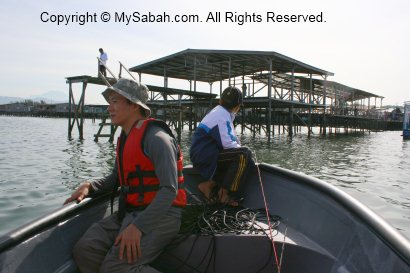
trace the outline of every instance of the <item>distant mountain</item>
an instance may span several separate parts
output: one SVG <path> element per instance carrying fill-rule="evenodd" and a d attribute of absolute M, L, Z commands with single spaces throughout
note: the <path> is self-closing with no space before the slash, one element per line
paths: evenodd
<path fill-rule="evenodd" d="M 49 104 L 61 103 L 68 102 L 69 98 L 68 94 L 58 91 L 48 91 L 48 92 L 41 94 L 37 95 L 33 95 L 29 97 L 26 98 L 16 97 L 0 96 L 0 104 L 7 104 L 17 102 L 22 102 L 26 100 L 31 100 L 37 102 L 43 101 Z"/>
<path fill-rule="evenodd" d="M 68 102 L 69 98 L 68 94 L 58 91 L 48 91 L 48 92 L 38 95 L 34 95 L 29 97 L 29 99 L 36 101 L 44 101 L 47 103 L 59 103 Z"/>
<path fill-rule="evenodd" d="M 7 104 L 17 102 L 24 101 L 25 99 L 18 97 L 12 97 L 4 96 L 0 96 L 0 104 Z"/>

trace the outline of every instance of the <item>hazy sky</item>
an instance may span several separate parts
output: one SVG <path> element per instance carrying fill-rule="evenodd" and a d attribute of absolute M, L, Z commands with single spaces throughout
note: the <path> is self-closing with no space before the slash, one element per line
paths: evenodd
<path fill-rule="evenodd" d="M 96 75 L 98 48 L 103 47 L 109 55 L 108 66 L 118 74 L 118 60 L 130 67 L 190 48 L 203 49 L 248 50 L 274 51 L 322 69 L 336 73 L 330 80 L 386 97 L 382 104 L 401 104 L 406 100 L 410 100 L 410 91 L 407 82 L 410 57 L 410 0 L 370 1 L 355 1 L 351 0 L 337 1 L 302 0 L 294 1 L 225 1 L 221 0 L 193 1 L 157 1 L 153 0 L 125 1 L 92 1 L 19 1 L 1 0 L 0 32 L 1 36 L 0 51 L 0 75 L 1 79 L 0 96 L 11 96 L 26 97 L 51 91 L 69 92 L 65 77 L 83 75 Z M 260 15 L 262 22 L 247 22 L 242 25 L 238 22 L 223 22 L 181 23 L 167 23 L 115 22 L 115 13 L 131 15 L 135 12 L 158 14 L 168 13 L 172 18 L 176 15 L 198 15 L 204 21 L 210 12 L 231 12 L 235 15 L 251 14 Z M 305 23 L 299 22 L 266 22 L 267 12 L 284 15 L 318 15 L 322 13 L 324 22 Z M 104 103 L 101 95 L 102 87 L 88 86 L 86 96 L 86 103 Z M 59 14 L 72 20 L 59 23 L 53 22 Z M 106 11 L 111 17 L 109 22 L 103 23 L 101 16 Z M 90 14 L 90 20 L 82 25 L 80 15 Z"/>

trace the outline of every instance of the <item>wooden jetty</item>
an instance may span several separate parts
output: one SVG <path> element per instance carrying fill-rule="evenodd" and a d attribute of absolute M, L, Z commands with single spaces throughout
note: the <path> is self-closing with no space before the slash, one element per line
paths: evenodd
<path fill-rule="evenodd" d="M 197 124 L 207 112 L 218 103 L 217 96 L 221 94 L 225 87 L 234 85 L 240 88 L 244 95 L 244 105 L 238 118 L 242 132 L 247 129 L 254 133 L 266 134 L 269 141 L 276 131 L 280 132 L 280 128 L 291 136 L 302 126 L 307 127 L 309 136 L 316 127 L 320 128 L 320 135 L 337 131 L 362 130 L 374 131 L 385 130 L 401 130 L 401 123 L 387 121 L 380 118 L 374 110 L 382 105 L 383 97 L 361 90 L 328 80 L 333 73 L 304 63 L 272 51 L 209 50 L 197 49 L 189 49 L 146 63 L 125 70 L 133 77 L 132 72 L 137 73 L 139 80 L 146 84 L 150 91 L 148 104 L 152 109 L 152 115 L 166 121 L 180 134 L 185 125 L 191 130 L 195 130 Z M 70 91 L 70 102 L 75 103 L 72 93 L 72 83 L 82 83 L 82 93 L 73 119 L 69 118 L 69 138 L 75 122 L 82 139 L 83 113 L 85 90 L 88 83 L 103 85 L 107 84 L 100 78 L 87 76 L 67 77 Z M 163 77 L 163 86 L 150 85 L 142 79 L 144 74 Z M 115 130 L 111 129 L 109 134 L 101 133 L 102 127 L 110 124 L 103 120 L 95 138 L 108 137 L 112 142 Z M 170 82 L 178 84 L 178 88 L 170 87 Z M 116 81 L 114 74 L 113 78 L 109 78 L 110 84 Z M 199 92 L 205 89 L 208 84 L 209 92 Z M 126 68 L 120 63 L 120 78 L 122 67 Z M 183 89 L 184 84 L 188 84 L 187 88 Z"/>

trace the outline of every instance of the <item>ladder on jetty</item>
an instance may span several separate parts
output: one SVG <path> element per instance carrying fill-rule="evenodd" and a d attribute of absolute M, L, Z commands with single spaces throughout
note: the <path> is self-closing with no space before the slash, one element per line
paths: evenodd
<path fill-rule="evenodd" d="M 114 75 L 102 61 L 99 57 L 97 57 L 98 63 L 98 68 L 101 63 L 109 72 L 113 78 L 107 78 L 99 71 L 99 78 L 88 76 L 68 77 L 66 83 L 70 84 L 69 85 L 69 103 L 68 107 L 69 111 L 68 138 L 73 139 L 71 134 L 76 122 L 79 134 L 79 138 L 83 139 L 84 110 L 85 102 L 85 91 L 88 83 L 110 86 L 118 80 Z M 81 96 L 79 100 L 78 105 L 76 105 L 72 86 L 74 82 L 75 84 L 80 82 L 82 83 L 82 89 Z M 71 115 L 74 110 L 74 116 Z"/>
<path fill-rule="evenodd" d="M 100 126 L 98 131 L 95 135 L 94 133 L 94 141 L 97 142 L 100 137 L 107 137 L 109 138 L 109 142 L 113 142 L 115 133 L 118 127 L 118 125 L 115 125 L 110 122 L 107 122 L 107 116 L 105 116 L 104 118 L 103 116 L 101 123 L 99 123 L 99 127 Z M 108 126 L 110 127 L 110 133 L 102 133 L 104 127 L 105 127 Z"/>
<path fill-rule="evenodd" d="M 75 122 L 77 125 L 80 139 L 83 139 L 84 110 L 85 92 L 88 83 L 102 85 L 110 86 L 115 83 L 118 79 L 108 67 L 104 64 L 103 64 L 112 77 L 106 78 L 99 70 L 99 77 L 85 76 L 70 77 L 66 78 L 69 85 L 69 115 L 68 138 L 71 139 L 72 137 L 72 132 Z M 110 142 L 113 142 L 114 136 L 118 126 L 114 125 L 107 121 L 108 115 L 103 115 L 98 132 L 94 136 L 94 141 L 98 142 L 98 139 L 102 137 L 108 137 Z M 73 83 L 82 83 L 82 90 L 80 99 L 77 106 L 73 94 L 73 89 L 72 87 Z M 110 133 L 103 133 L 103 128 L 110 125 Z M 132 76 L 130 72 L 125 68 L 120 61 L 120 72 L 119 77 L 121 77 L 121 69 L 124 68 Z M 98 64 L 102 63 L 100 59 L 97 56 Z M 73 107 L 70 105 L 74 105 L 74 112 L 72 116 Z"/>
<path fill-rule="evenodd" d="M 110 122 L 107 122 L 107 120 L 108 116 L 103 116 L 102 119 L 101 123 L 99 123 L 99 128 L 98 132 L 94 136 L 94 141 L 97 142 L 100 137 L 107 137 L 109 138 L 109 142 L 113 143 L 115 133 L 119 125 L 115 125 Z M 117 79 L 110 69 L 103 63 L 99 57 L 97 57 L 99 63 L 102 64 L 111 75 L 115 81 L 116 83 Z M 111 85 L 107 78 L 100 72 L 99 71 L 99 76 L 105 83 L 109 88 Z M 119 78 L 121 78 L 121 73 L 123 67 L 134 79 L 135 79 L 128 70 L 120 61 L 120 67 Z M 102 132 L 104 127 L 107 127 L 105 126 L 110 126 L 110 132 L 108 135 L 107 133 L 103 134 Z"/>

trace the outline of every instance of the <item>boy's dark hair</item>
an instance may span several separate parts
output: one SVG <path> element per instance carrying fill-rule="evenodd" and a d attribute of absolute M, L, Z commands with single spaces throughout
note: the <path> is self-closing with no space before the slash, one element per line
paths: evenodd
<path fill-rule="evenodd" d="M 230 86 L 231 87 L 227 87 L 223 92 L 221 96 L 221 105 L 226 108 L 229 109 L 231 109 L 239 105 L 242 105 L 242 93 L 238 88 Z"/>

